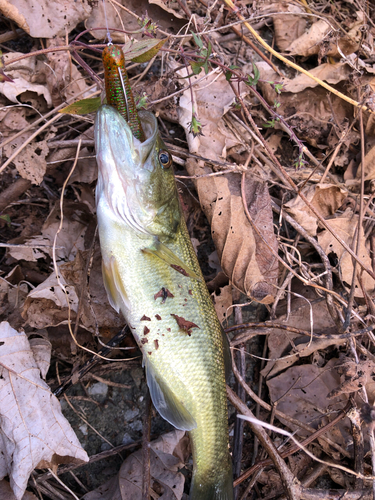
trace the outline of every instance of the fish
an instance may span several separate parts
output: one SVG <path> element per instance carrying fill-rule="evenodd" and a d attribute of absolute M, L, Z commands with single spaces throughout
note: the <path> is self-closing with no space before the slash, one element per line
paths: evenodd
<path fill-rule="evenodd" d="M 104 103 L 98 110 L 95 121 L 95 142 L 98 173 L 96 192 L 97 219 L 102 257 L 102 271 L 104 284 L 111 307 L 123 314 L 143 355 L 143 364 L 152 401 L 159 414 L 177 429 L 188 431 L 192 445 L 193 467 L 190 500 L 233 500 L 232 462 L 229 447 L 226 378 L 230 372 L 231 362 L 228 342 L 216 313 L 187 230 L 179 200 L 173 170 L 171 155 L 160 137 L 155 116 L 146 110 L 137 113 L 144 133 L 144 141 L 136 137 L 125 117 L 114 107 Z"/>

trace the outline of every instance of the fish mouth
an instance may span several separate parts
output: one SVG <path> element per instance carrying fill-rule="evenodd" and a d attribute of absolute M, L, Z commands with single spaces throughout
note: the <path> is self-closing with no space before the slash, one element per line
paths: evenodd
<path fill-rule="evenodd" d="M 108 105 L 102 105 L 97 112 L 95 123 L 95 141 L 97 156 L 104 150 L 111 150 L 113 157 L 119 160 L 126 155 L 127 160 L 132 159 L 132 164 L 138 167 L 144 167 L 156 141 L 158 134 L 157 120 L 152 113 L 145 111 L 139 111 L 139 115 L 146 138 L 145 142 L 141 142 L 133 135 L 129 125 L 116 109 Z"/>
<path fill-rule="evenodd" d="M 139 232 L 148 233 L 147 227 L 154 215 L 150 207 L 146 207 L 142 195 L 142 190 L 148 183 L 155 166 L 153 159 L 153 152 L 157 143 L 158 131 L 156 117 L 147 111 L 139 112 L 139 116 L 147 139 L 143 143 L 134 137 L 128 124 L 114 107 L 107 105 L 102 105 L 98 110 L 95 122 L 95 144 L 98 167 L 98 181 L 96 190 L 97 206 L 101 199 L 110 210 L 114 217 L 121 220 Z"/>

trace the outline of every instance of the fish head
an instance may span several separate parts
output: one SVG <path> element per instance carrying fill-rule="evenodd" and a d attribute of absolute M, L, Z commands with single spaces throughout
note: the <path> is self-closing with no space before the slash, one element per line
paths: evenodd
<path fill-rule="evenodd" d="M 147 139 L 143 142 L 134 137 L 126 120 L 111 106 L 103 105 L 98 110 L 95 122 L 95 143 L 98 168 L 98 181 L 96 191 L 96 201 L 98 209 L 103 211 L 105 217 L 110 217 L 140 233 L 161 237 L 173 237 L 181 218 L 181 213 L 172 166 L 172 158 L 160 137 L 155 116 L 151 113 L 146 111 L 138 112 Z"/>

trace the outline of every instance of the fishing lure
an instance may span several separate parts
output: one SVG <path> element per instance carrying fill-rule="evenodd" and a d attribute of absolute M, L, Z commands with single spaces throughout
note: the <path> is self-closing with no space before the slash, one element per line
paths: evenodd
<path fill-rule="evenodd" d="M 123 118 L 127 121 L 134 136 L 142 142 L 146 139 L 137 111 L 128 76 L 125 67 L 125 58 L 121 47 L 110 44 L 103 49 L 102 58 L 104 66 L 104 74 L 106 95 L 107 103 L 117 109 Z"/>

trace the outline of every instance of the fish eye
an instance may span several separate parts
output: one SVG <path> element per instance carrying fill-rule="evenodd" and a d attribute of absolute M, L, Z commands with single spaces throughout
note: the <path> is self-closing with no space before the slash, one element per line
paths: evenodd
<path fill-rule="evenodd" d="M 159 153 L 159 160 L 161 164 L 164 169 L 168 169 L 172 164 L 172 157 L 170 153 L 168 151 L 164 150 L 160 150 Z"/>

